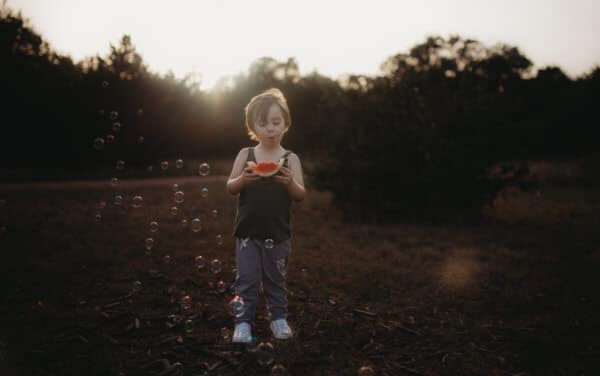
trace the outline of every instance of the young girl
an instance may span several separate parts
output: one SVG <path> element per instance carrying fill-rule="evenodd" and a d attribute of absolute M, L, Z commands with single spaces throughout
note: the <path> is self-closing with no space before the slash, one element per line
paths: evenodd
<path fill-rule="evenodd" d="M 287 322 L 287 291 L 285 285 L 285 277 L 290 251 L 290 239 L 291 235 L 290 218 L 291 202 L 303 200 L 305 193 L 301 164 L 297 155 L 285 150 L 281 145 L 281 141 L 291 124 L 290 114 L 285 97 L 279 89 L 272 88 L 252 98 L 245 108 L 245 125 L 252 140 L 259 141 L 257 146 L 243 148 L 237 155 L 226 187 L 228 192 L 234 195 L 239 195 L 234 234 L 236 238 L 236 294 L 244 299 L 245 305 L 244 313 L 235 319 L 235 326 L 232 342 L 248 343 L 252 341 L 252 324 L 255 312 L 255 304 L 261 284 L 266 298 L 271 321 L 270 327 L 276 339 L 289 339 L 293 334 Z M 284 165 L 275 176 L 263 178 L 254 173 L 247 165 L 248 161 L 258 162 L 279 161 L 282 157 L 287 159 L 289 168 Z"/>

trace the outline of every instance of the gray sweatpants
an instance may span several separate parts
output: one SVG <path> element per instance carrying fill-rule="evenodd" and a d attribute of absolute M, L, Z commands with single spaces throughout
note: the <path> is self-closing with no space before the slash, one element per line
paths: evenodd
<path fill-rule="evenodd" d="M 270 319 L 274 320 L 287 317 L 287 291 L 285 285 L 285 278 L 288 261 L 291 252 L 290 239 L 274 244 L 272 248 L 266 248 L 264 240 L 248 238 L 236 238 L 236 294 L 244 299 L 246 306 L 245 313 L 236 319 L 236 323 L 243 322 L 253 322 L 255 313 L 255 303 L 259 293 L 259 288 L 261 284 L 267 303 L 267 307 L 270 313 Z"/>

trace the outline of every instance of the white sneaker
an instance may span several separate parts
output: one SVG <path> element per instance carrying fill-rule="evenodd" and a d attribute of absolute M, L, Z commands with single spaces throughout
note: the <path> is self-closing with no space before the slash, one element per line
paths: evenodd
<path fill-rule="evenodd" d="M 272 321 L 270 326 L 273 333 L 276 339 L 288 339 L 292 337 L 292 332 L 286 320 L 287 319 L 281 318 L 283 319 L 279 319 Z"/>
<path fill-rule="evenodd" d="M 239 343 L 252 343 L 251 325 L 247 322 L 242 322 L 235 325 L 234 333 L 232 338 L 232 342 Z"/>

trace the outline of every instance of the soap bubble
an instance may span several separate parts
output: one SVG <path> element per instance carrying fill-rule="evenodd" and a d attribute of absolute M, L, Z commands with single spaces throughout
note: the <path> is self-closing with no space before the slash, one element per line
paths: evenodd
<path fill-rule="evenodd" d="M 221 337 L 222 337 L 224 341 L 228 341 L 231 337 L 231 333 L 229 329 L 230 328 L 224 327 L 222 328 L 221 329 Z"/>
<path fill-rule="evenodd" d="M 226 290 L 226 285 L 224 281 L 220 280 L 217 284 L 217 292 L 221 294 L 225 292 Z"/>
<path fill-rule="evenodd" d="M 210 172 L 210 167 L 208 163 L 202 163 L 199 167 L 199 175 L 202 176 L 207 176 Z"/>
<path fill-rule="evenodd" d="M 105 141 L 102 137 L 99 137 L 94 140 L 93 145 L 94 149 L 98 150 L 102 150 L 104 149 Z"/>
<path fill-rule="evenodd" d="M 265 248 L 268 249 L 272 249 L 274 245 L 274 243 L 273 239 L 269 239 L 271 238 L 265 240 Z"/>
<path fill-rule="evenodd" d="M 124 198 L 120 195 L 116 195 L 114 198 L 114 205 L 118 206 L 122 205 L 123 199 Z"/>
<path fill-rule="evenodd" d="M 375 372 L 371 366 L 363 366 L 359 368 L 358 375 L 361 376 L 374 376 L 375 374 Z"/>
<path fill-rule="evenodd" d="M 96 204 L 96 208 L 101 211 L 105 209 L 106 205 L 107 205 L 105 201 L 100 201 Z M 0 207 L 2 206 L 1 201 L 0 199 Z"/>
<path fill-rule="evenodd" d="M 161 164 L 161 168 L 164 172 L 165 171 L 168 169 L 169 165 L 168 161 L 162 161 Z"/>
<path fill-rule="evenodd" d="M 99 213 L 96 213 L 95 216 L 95 220 L 97 221 L 101 221 L 102 217 L 103 216 Z"/>
<path fill-rule="evenodd" d="M 257 361 L 260 366 L 268 366 L 273 363 L 274 359 L 274 349 L 273 345 L 269 342 L 262 342 L 257 346 L 256 357 Z"/>
<path fill-rule="evenodd" d="M 246 305 L 243 298 L 240 296 L 235 296 L 229 303 L 229 305 L 230 313 L 237 318 L 243 316 L 246 311 L 247 306 Z"/>
<path fill-rule="evenodd" d="M 112 144 L 114 142 L 115 138 L 115 136 L 111 134 L 109 134 L 106 136 L 106 140 L 107 144 Z"/>
<path fill-rule="evenodd" d="M 180 186 L 176 183 L 172 185 L 172 190 L 174 193 L 180 190 L 179 187 Z"/>
<path fill-rule="evenodd" d="M 150 226 L 150 232 L 154 232 L 153 233 L 158 231 L 159 227 L 158 223 L 156 221 L 152 221 L 154 222 L 151 222 L 149 228 Z"/>
<path fill-rule="evenodd" d="M 221 246 L 222 244 L 223 246 L 223 236 L 221 234 L 217 234 L 219 235 L 216 235 L 216 241 L 217 245 Z"/>
<path fill-rule="evenodd" d="M 182 321 L 182 317 L 178 315 L 174 314 L 170 314 L 167 318 L 167 325 L 172 327 L 175 326 L 179 325 Z"/>
<path fill-rule="evenodd" d="M 208 189 L 207 187 L 203 187 L 201 190 L 201 196 L 202 198 L 206 198 L 208 195 Z"/>
<path fill-rule="evenodd" d="M 280 364 L 276 364 L 272 367 L 271 372 L 271 376 L 285 376 L 289 375 L 286 368 L 282 365 Z"/>
<path fill-rule="evenodd" d="M 176 191 L 174 195 L 174 199 L 175 203 L 180 204 L 184 202 L 184 192 L 182 191 Z"/>
<path fill-rule="evenodd" d="M 193 320 L 189 319 L 185 321 L 184 326 L 184 331 L 186 335 L 190 335 L 193 334 L 194 326 Z"/>
<path fill-rule="evenodd" d="M 137 280 L 133 282 L 132 287 L 132 292 L 135 293 L 141 291 L 142 287 L 142 282 L 138 280 Z"/>
<path fill-rule="evenodd" d="M 222 270 L 222 262 L 217 259 L 215 259 L 211 261 L 210 265 L 210 269 L 211 273 L 215 274 L 219 274 Z"/>
<path fill-rule="evenodd" d="M 101 85 L 103 89 L 107 89 L 109 86 L 109 82 L 107 81 L 102 81 Z"/>
<path fill-rule="evenodd" d="M 217 209 L 213 209 L 211 212 L 211 214 L 213 218 L 217 218 L 218 216 L 218 211 Z"/>
<path fill-rule="evenodd" d="M 180 300 L 180 306 L 181 310 L 185 312 L 190 310 L 191 309 L 193 304 L 192 299 L 193 298 L 189 295 L 184 295 Z"/>
<path fill-rule="evenodd" d="M 137 195 L 139 196 L 134 196 L 132 200 L 132 205 L 134 208 L 138 208 L 142 206 L 143 200 L 142 196 L 141 196 Z"/>
<path fill-rule="evenodd" d="M 176 168 L 179 169 L 183 168 L 184 164 L 184 161 L 181 159 L 177 159 L 176 162 Z"/>
<path fill-rule="evenodd" d="M 178 207 L 176 206 L 172 206 L 174 207 L 171 207 L 169 211 L 172 216 L 177 216 L 178 212 Z"/>
<path fill-rule="evenodd" d="M 145 239 L 145 246 L 146 250 L 151 251 L 154 245 L 154 241 L 153 238 L 149 237 Z"/>
<path fill-rule="evenodd" d="M 201 255 L 195 257 L 195 264 L 197 269 L 202 269 L 204 268 L 206 264 L 206 262 L 205 258 Z"/>
<path fill-rule="evenodd" d="M 140 144 L 142 144 L 146 141 L 145 140 L 144 136 L 139 136 L 137 141 L 139 145 Z"/>
<path fill-rule="evenodd" d="M 163 257 L 163 259 L 165 264 L 170 264 L 172 261 L 172 259 L 170 255 L 168 254 Z"/>
<path fill-rule="evenodd" d="M 184 228 L 188 226 L 188 223 L 189 225 L 187 218 L 186 220 L 185 218 L 181 220 L 181 224 L 183 228 L 184 226 Z"/>
<path fill-rule="evenodd" d="M 119 133 L 122 127 L 121 123 L 119 122 L 115 122 L 112 124 L 112 128 L 113 132 L 118 133 Z"/>
<path fill-rule="evenodd" d="M 119 181 L 119 179 L 115 177 L 113 177 L 110 182 L 110 183 L 112 187 L 116 187 L 118 185 Z"/>
<path fill-rule="evenodd" d="M 201 221 L 199 218 L 195 218 L 191 220 L 192 231 L 197 233 L 197 232 L 201 231 Z"/>
<path fill-rule="evenodd" d="M 111 111 L 109 115 L 109 118 L 112 120 L 116 120 L 118 116 L 118 112 L 116 111 Z"/>
<path fill-rule="evenodd" d="M 118 160 L 116 163 L 116 169 L 120 171 L 124 170 L 125 166 L 125 162 L 122 160 Z"/>

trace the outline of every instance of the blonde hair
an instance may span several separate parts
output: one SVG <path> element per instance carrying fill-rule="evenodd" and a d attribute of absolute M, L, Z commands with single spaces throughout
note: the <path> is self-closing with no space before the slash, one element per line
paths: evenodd
<path fill-rule="evenodd" d="M 281 91 L 277 88 L 270 88 L 257 95 L 252 98 L 245 108 L 245 125 L 251 140 L 259 141 L 254 131 L 254 124 L 257 120 L 261 122 L 265 122 L 270 108 L 273 104 L 278 104 L 283 113 L 285 126 L 284 133 L 288 130 L 291 125 L 291 119 L 289 110 L 286 99 Z"/>

